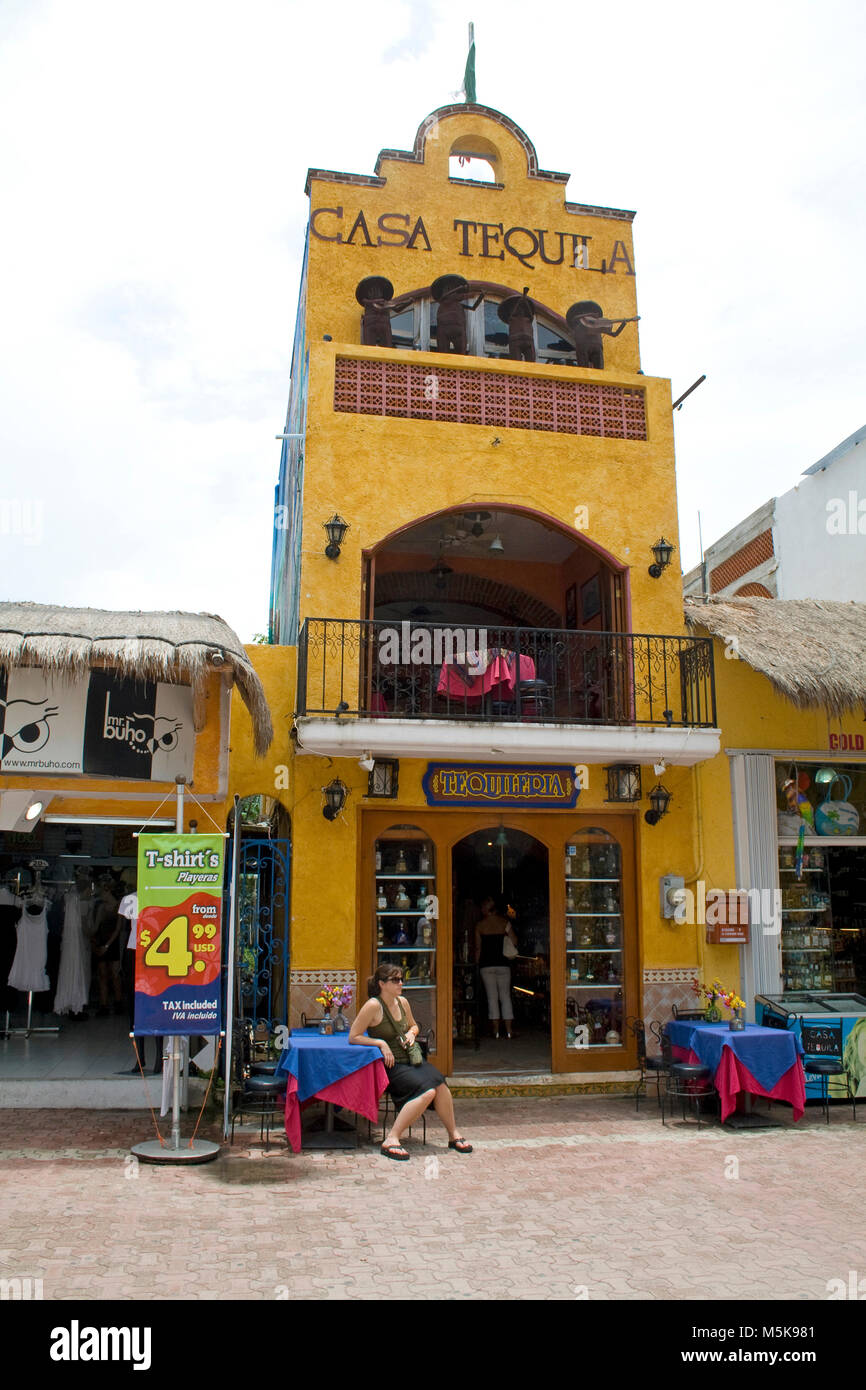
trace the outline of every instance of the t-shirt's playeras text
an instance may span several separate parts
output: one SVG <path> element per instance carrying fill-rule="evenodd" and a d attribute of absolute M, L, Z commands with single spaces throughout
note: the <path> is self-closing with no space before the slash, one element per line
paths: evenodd
<path fill-rule="evenodd" d="M 225 843 L 220 835 L 140 835 L 139 840 L 138 875 L 138 907 L 135 988 L 135 1033 L 147 1035 L 211 1035 L 220 1031 L 221 922 Z"/>

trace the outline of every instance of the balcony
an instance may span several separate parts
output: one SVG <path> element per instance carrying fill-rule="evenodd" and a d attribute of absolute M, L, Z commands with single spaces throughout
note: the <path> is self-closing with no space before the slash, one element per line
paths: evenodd
<path fill-rule="evenodd" d="M 476 628 L 357 620 L 307 619 L 300 634 L 297 711 L 299 750 L 347 756 L 365 751 L 422 757 L 447 751 L 485 758 L 531 757 L 540 762 L 629 760 L 694 764 L 718 752 L 712 644 L 708 638 L 511 627 Z"/>

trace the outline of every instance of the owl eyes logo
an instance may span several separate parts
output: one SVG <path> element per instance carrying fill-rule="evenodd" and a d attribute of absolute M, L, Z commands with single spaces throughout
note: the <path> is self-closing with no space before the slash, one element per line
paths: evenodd
<path fill-rule="evenodd" d="M 0 700 L 0 709 L 4 713 L 1 757 L 13 750 L 24 753 L 32 753 L 41 750 L 47 743 L 50 736 L 49 720 L 59 713 L 59 707 L 50 705 L 47 700 L 36 701 L 18 699 L 7 702 Z"/>
<path fill-rule="evenodd" d="M 132 750 L 142 755 L 174 751 L 178 745 L 178 735 L 183 726 L 182 722 L 165 716 L 155 716 L 136 712 L 131 715 L 112 716 L 108 712 L 108 700 L 107 696 L 103 735 L 106 740 L 114 740 L 127 743 Z"/>

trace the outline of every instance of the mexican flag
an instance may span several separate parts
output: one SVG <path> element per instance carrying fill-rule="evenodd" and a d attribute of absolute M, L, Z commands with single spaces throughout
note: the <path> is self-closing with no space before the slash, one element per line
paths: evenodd
<path fill-rule="evenodd" d="M 475 54 L 474 29 L 474 23 L 469 23 L 469 48 L 465 68 L 462 89 L 465 101 L 469 103 L 476 103 L 476 95 Z"/>

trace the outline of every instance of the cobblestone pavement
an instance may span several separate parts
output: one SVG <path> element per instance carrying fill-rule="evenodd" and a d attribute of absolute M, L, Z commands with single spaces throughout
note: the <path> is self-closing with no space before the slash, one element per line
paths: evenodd
<path fill-rule="evenodd" d="M 409 1163 L 388 1162 L 367 1143 L 356 1151 L 289 1155 L 279 1133 L 267 1154 L 251 1126 L 212 1164 L 185 1168 L 137 1164 L 128 1146 L 153 1136 L 149 1115 L 125 1112 L 4 1111 L 0 1125 L 0 1278 L 42 1278 L 45 1300 L 224 1298 L 233 1299 L 387 1299 L 397 1297 L 468 1300 L 827 1299 L 828 1281 L 866 1275 L 866 1224 L 863 1217 L 866 1123 L 852 1123 L 849 1110 L 834 1108 L 829 1129 L 817 1111 L 779 1130 L 744 1132 L 661 1123 L 653 1099 L 636 1114 L 628 1099 L 568 1098 L 459 1102 L 457 1118 L 476 1150 L 465 1158 L 447 1150 L 445 1131 L 431 1118 L 426 1149 L 415 1132 Z M 396 1242 L 410 1257 L 395 1259 Z M 219 1138 L 211 1125 L 199 1137 Z"/>

